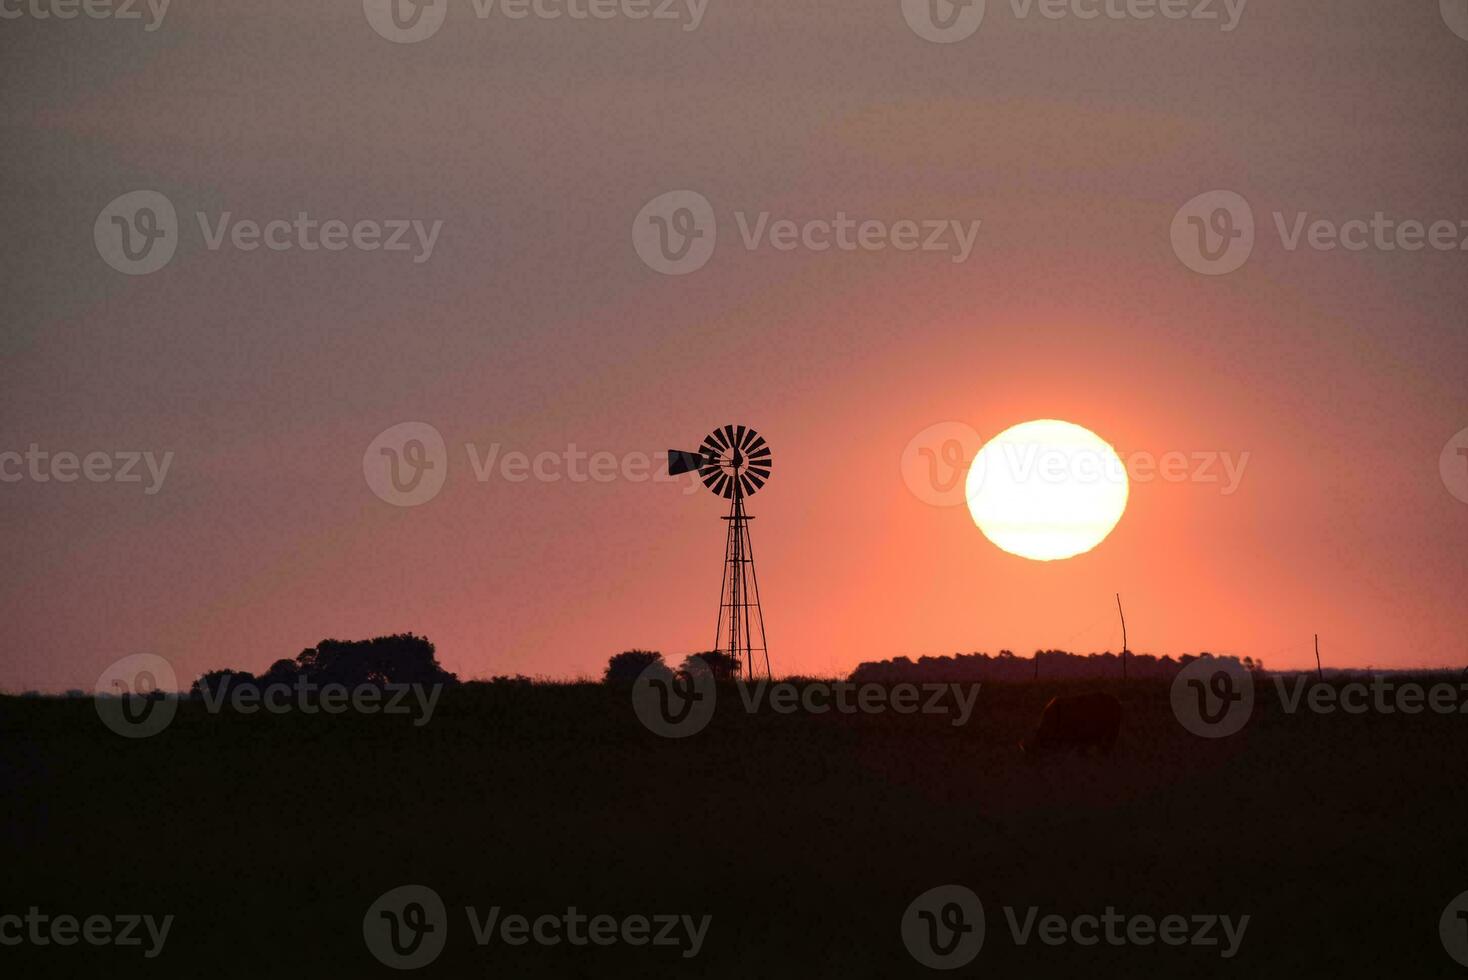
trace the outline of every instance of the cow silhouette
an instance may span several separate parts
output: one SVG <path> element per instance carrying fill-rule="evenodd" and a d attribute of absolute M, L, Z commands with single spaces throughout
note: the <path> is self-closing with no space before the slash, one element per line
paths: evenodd
<path fill-rule="evenodd" d="M 1038 729 L 1030 739 L 1021 741 L 1021 749 L 1028 754 L 1060 749 L 1083 750 L 1094 747 L 1105 753 L 1109 753 L 1118 737 L 1122 714 L 1122 705 L 1114 695 L 1102 693 L 1055 696 L 1044 707 Z"/>

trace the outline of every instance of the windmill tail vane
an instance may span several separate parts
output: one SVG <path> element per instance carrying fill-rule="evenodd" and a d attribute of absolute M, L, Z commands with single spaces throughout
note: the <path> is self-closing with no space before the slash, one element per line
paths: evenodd
<path fill-rule="evenodd" d="M 767 443 L 754 429 L 741 425 L 727 425 L 710 432 L 697 451 L 668 450 L 669 474 L 696 473 L 710 491 L 730 501 L 730 510 L 723 520 L 727 522 L 725 554 L 714 649 L 733 658 L 746 678 L 753 678 L 762 667 L 764 675 L 772 677 L 748 522 L 752 519 L 744 510 L 744 501 L 764 486 L 772 470 L 772 453 Z"/>

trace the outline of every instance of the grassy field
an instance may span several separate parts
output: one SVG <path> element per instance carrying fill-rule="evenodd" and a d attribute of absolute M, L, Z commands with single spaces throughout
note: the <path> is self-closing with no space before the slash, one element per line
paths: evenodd
<path fill-rule="evenodd" d="M 687 739 L 658 738 L 639 723 L 627 693 L 594 685 L 472 686 L 446 693 L 428 725 L 398 716 L 211 713 L 190 701 L 161 735 L 129 741 L 103 727 L 91 700 L 0 698 L 0 780 L 6 810 L 0 913 L 175 915 L 163 953 L 150 961 L 136 948 L 0 946 L 0 969 L 9 977 L 93 975 L 218 977 L 395 975 L 366 949 L 363 916 L 381 894 L 406 883 L 430 886 L 448 906 L 447 946 L 423 976 L 933 976 L 907 953 L 898 927 L 909 902 L 935 885 L 966 884 L 983 900 L 988 930 L 981 954 L 956 976 L 1463 976 L 1438 939 L 1439 915 L 1468 884 L 1468 715 L 1286 714 L 1270 688 L 1262 690 L 1248 727 L 1230 739 L 1200 740 L 1173 719 L 1165 682 L 1106 685 L 1126 706 L 1122 738 L 1110 757 L 1026 758 L 1017 747 L 1059 685 L 985 685 L 965 726 L 948 715 L 748 713 L 727 689 L 708 728 Z M 463 909 L 520 913 L 713 916 L 698 956 L 655 946 L 477 945 Z M 1016 944 L 1004 907 L 1062 913 L 1251 916 L 1235 957 L 1223 959 L 1219 947 Z"/>

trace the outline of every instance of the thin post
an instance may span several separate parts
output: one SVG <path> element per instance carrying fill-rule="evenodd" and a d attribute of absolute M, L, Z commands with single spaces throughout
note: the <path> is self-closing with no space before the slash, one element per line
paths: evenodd
<path fill-rule="evenodd" d="M 1314 638 L 1315 654 L 1317 661 L 1317 679 L 1323 682 L 1323 670 L 1321 664 L 1319 648 L 1319 636 L 1315 633 Z"/>
<path fill-rule="evenodd" d="M 1127 657 L 1128 649 L 1125 619 L 1119 593 L 1116 596 L 1123 634 L 1123 647 L 1121 656 L 1122 660 L 1123 674 L 1123 680 L 1127 679 Z"/>

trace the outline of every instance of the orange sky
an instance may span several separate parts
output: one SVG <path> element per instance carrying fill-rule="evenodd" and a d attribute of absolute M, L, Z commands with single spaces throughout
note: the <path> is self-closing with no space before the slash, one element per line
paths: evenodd
<path fill-rule="evenodd" d="M 1124 594 L 1132 649 L 1162 654 L 1214 650 L 1302 668 L 1318 631 L 1327 665 L 1442 666 L 1468 663 L 1463 631 L 1468 506 L 1448 493 L 1437 464 L 1445 443 L 1468 424 L 1467 253 L 1286 250 L 1271 214 L 1467 220 L 1466 42 L 1445 29 L 1434 4 L 1389 13 L 1364 0 L 1334 4 L 1328 26 L 1303 9 L 1250 5 L 1231 34 L 1191 23 L 1019 20 L 997 3 L 969 42 L 934 46 L 912 35 L 892 2 L 816 10 L 714 0 L 696 32 L 658 23 L 476 22 L 461 10 L 423 45 L 386 44 L 355 10 L 190 3 L 151 35 L 116 24 L 8 23 L 3 121 L 10 300 L 0 371 L 0 450 L 174 452 L 161 492 L 114 484 L 0 483 L 6 640 L 0 647 L 0 687 L 87 689 L 112 659 L 143 651 L 170 657 L 185 682 L 210 667 L 260 668 L 324 639 L 417 631 L 461 674 L 595 675 L 612 652 L 639 645 L 677 656 L 711 645 L 724 531 L 721 501 L 670 482 L 478 482 L 463 450 L 648 452 L 687 446 L 724 422 L 755 425 L 774 446 L 775 475 L 749 507 L 775 671 L 844 674 L 863 659 L 1008 648 L 1119 649 L 1113 593 Z M 913 435 L 953 419 L 988 435 L 1032 417 L 1084 424 L 1123 451 L 1250 454 L 1236 494 L 1208 484 L 1138 484 L 1119 527 L 1096 551 L 1062 563 L 1028 563 L 990 545 L 963 509 L 929 506 L 905 486 L 899 461 Z M 289 217 L 304 209 L 319 217 L 443 220 L 443 233 L 427 263 L 381 252 L 208 251 L 191 216 Z M 960 264 L 931 253 L 745 250 L 734 214 L 982 221 L 972 256 Z M 91 225 L 108 200 L 139 187 L 162 191 L 185 217 L 184 241 L 170 266 L 149 276 L 119 276 L 97 257 Z M 685 187 L 707 196 L 721 223 L 715 257 L 694 275 L 661 276 L 639 261 L 628 236 L 634 215 L 655 195 Z M 1201 277 L 1174 256 L 1168 229 L 1180 204 L 1217 187 L 1248 198 L 1260 227 L 1253 256 L 1233 274 Z M 381 431 L 407 420 L 432 423 L 448 443 L 447 482 L 428 504 L 398 509 L 376 498 L 363 477 L 362 454 Z"/>

